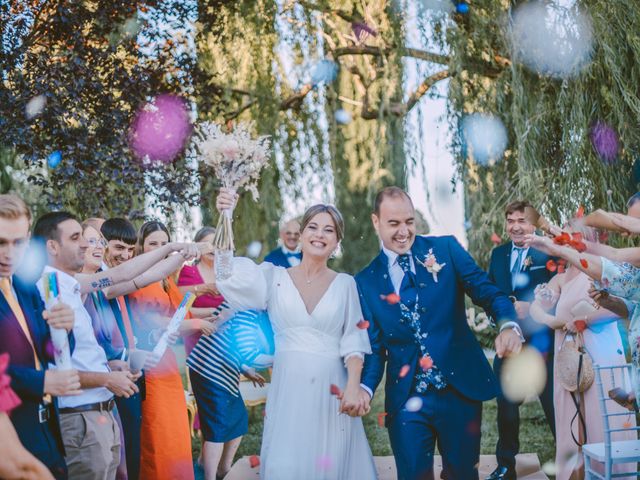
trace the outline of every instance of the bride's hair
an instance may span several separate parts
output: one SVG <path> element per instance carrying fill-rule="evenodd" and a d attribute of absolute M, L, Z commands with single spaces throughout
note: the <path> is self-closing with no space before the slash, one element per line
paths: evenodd
<path fill-rule="evenodd" d="M 344 221 L 341 213 L 337 209 L 337 208 L 331 205 L 321 204 L 317 204 L 307 209 L 304 214 L 301 223 L 300 232 L 304 231 L 306 227 L 315 216 L 321 213 L 328 213 L 332 219 L 335 226 L 337 239 L 339 243 L 344 237 Z"/>

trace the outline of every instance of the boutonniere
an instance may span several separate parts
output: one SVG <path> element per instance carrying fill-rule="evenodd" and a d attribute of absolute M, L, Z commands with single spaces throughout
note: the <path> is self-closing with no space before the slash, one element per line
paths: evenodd
<path fill-rule="evenodd" d="M 531 256 L 527 256 L 524 261 L 523 264 L 523 269 L 527 269 L 532 266 L 533 262 L 533 260 Z"/>
<path fill-rule="evenodd" d="M 419 264 L 423 266 L 428 272 L 432 274 L 434 282 L 438 283 L 438 274 L 447 263 L 438 263 L 437 259 L 433 253 L 432 249 L 429 249 L 428 254 L 425 256 L 423 261 L 417 260 Z"/>

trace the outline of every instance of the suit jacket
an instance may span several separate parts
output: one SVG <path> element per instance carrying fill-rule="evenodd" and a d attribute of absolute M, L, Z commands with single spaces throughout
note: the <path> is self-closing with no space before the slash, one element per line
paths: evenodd
<path fill-rule="evenodd" d="M 265 262 L 269 262 L 277 266 L 281 266 L 285 268 L 291 267 L 287 257 L 282 250 L 282 248 L 278 247 L 266 255 L 264 259 Z"/>
<path fill-rule="evenodd" d="M 477 304 L 501 320 L 511 320 L 516 317 L 513 305 L 506 295 L 494 284 L 453 236 L 427 236 L 416 238 L 411 250 L 416 268 L 416 280 L 418 284 L 418 305 L 423 332 L 428 332 L 426 346 L 435 363 L 441 370 L 448 384 L 472 400 L 483 401 L 495 397 L 498 391 L 498 383 L 482 350 L 467 322 L 464 299 L 466 293 Z M 392 305 L 380 297 L 394 291 L 388 270 L 388 257 L 382 252 L 356 276 L 364 318 L 370 321 L 369 333 L 373 353 L 366 356 L 361 381 L 374 392 L 382 378 L 386 363 L 386 410 L 391 416 L 402 407 L 409 397 L 414 379 L 412 373 L 399 378 L 401 368 L 408 364 L 415 373 L 419 367 L 420 350 L 408 325 L 400 322 L 400 308 L 398 304 Z M 422 262 L 431 249 L 438 263 L 447 265 L 437 274 L 438 282 L 418 261 Z"/>
<path fill-rule="evenodd" d="M 33 453 L 50 449 L 51 445 L 34 445 L 34 440 L 30 434 L 32 429 L 39 424 L 38 409 L 44 394 L 45 370 L 36 370 L 33 351 L 4 295 L 0 295 L 0 352 L 10 352 L 10 365 L 8 372 L 12 380 L 11 386 L 19 396 L 23 403 L 11 412 L 11 419 L 22 443 Z M 33 340 L 36 353 L 42 366 L 46 369 L 48 363 L 54 361 L 51 348 L 46 348 L 51 339 L 49 327 L 42 315 L 45 307 L 35 284 L 26 284 L 14 275 L 12 284 L 26 320 Z M 58 419 L 57 401 L 54 397 L 55 420 L 51 422 L 53 433 L 60 450 L 64 455 L 64 449 Z M 75 343 L 72 335 L 70 335 L 70 346 L 72 350 Z"/>
<path fill-rule="evenodd" d="M 523 261 L 530 258 L 529 264 L 522 267 L 521 272 L 529 280 L 525 284 L 512 287 L 511 272 L 511 260 L 512 242 L 509 241 L 493 249 L 489 267 L 489 277 L 506 295 L 513 296 L 520 301 L 533 302 L 535 298 L 534 291 L 537 285 L 547 282 L 555 275 L 546 268 L 546 264 L 550 259 L 557 260 L 544 253 L 532 248 L 528 250 L 527 256 Z M 530 341 L 535 338 L 535 343 L 542 342 L 545 344 L 534 345 L 545 351 L 550 347 L 549 342 L 553 334 L 553 330 L 535 321 L 530 316 L 523 320 L 516 320 L 520 325 L 526 340 Z"/>

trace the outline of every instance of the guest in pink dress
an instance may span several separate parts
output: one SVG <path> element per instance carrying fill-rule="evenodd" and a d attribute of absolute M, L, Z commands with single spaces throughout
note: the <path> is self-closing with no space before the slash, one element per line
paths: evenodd
<path fill-rule="evenodd" d="M 10 412 L 22 402 L 10 386 L 11 379 L 6 373 L 9 363 L 9 353 L 0 353 L 0 438 L 3 438 L 0 442 L 0 478 L 7 479 L 26 479 L 53 480 L 53 476 L 45 466 L 23 447 L 9 417 Z"/>
<path fill-rule="evenodd" d="M 202 334 L 209 334 L 216 330 L 209 318 L 217 315 L 217 310 L 224 300 L 217 290 L 215 284 L 214 253 L 203 255 L 198 263 L 190 266 L 186 264 L 180 272 L 177 284 L 182 294 L 193 292 L 197 297 L 190 311 L 193 316 L 202 319 L 200 331 L 184 336 L 185 351 L 188 356 Z M 215 228 L 205 226 L 195 234 L 194 242 L 212 242 L 215 234 Z"/>

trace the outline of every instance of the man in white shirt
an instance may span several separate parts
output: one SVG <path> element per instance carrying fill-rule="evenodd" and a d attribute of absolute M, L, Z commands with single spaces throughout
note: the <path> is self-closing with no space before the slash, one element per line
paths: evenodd
<path fill-rule="evenodd" d="M 39 218 L 34 228 L 34 236 L 45 242 L 48 256 L 48 264 L 44 271 L 57 273 L 59 288 L 59 300 L 67 304 L 73 309 L 75 316 L 73 331 L 75 338 L 75 348 L 71 357 L 73 368 L 79 371 L 81 387 L 85 390 L 81 395 L 59 398 L 62 436 L 66 452 L 66 459 L 70 478 L 114 479 L 120 459 L 120 432 L 112 413 L 115 395 L 128 397 L 138 391 L 135 381 L 136 376 L 127 371 L 110 371 L 105 352 L 98 344 L 94 334 L 90 317 L 83 304 L 80 285 L 74 276 L 82 268 L 87 244 L 82 234 L 82 227 L 72 214 L 64 212 L 51 212 Z M 37 285 L 44 299 L 42 281 Z"/>

